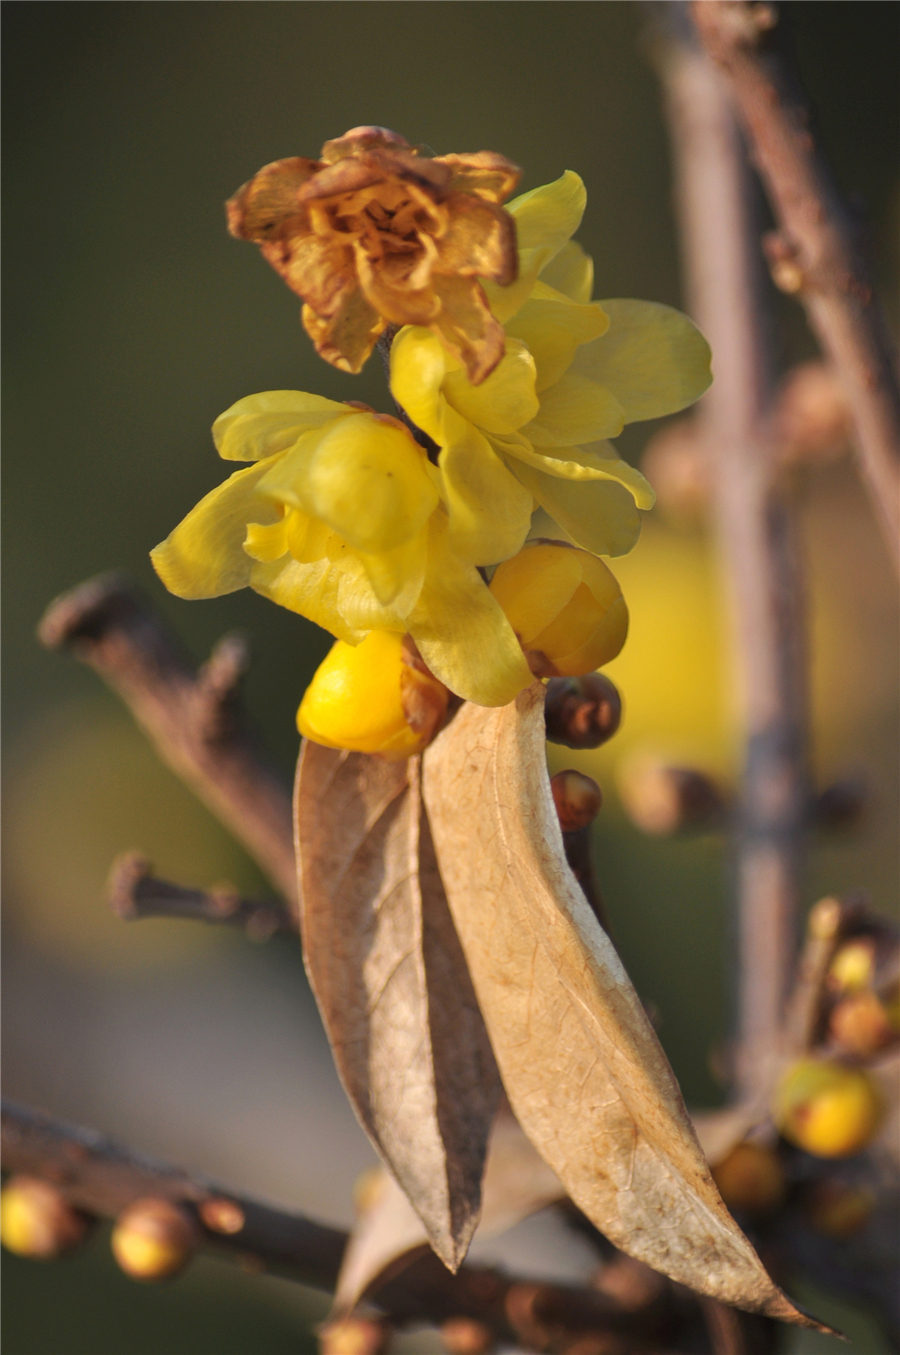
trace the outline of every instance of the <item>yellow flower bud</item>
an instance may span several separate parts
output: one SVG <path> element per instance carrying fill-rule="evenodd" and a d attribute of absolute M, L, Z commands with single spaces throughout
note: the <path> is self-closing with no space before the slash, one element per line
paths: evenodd
<path fill-rule="evenodd" d="M 198 1246 L 199 1234 L 193 1221 L 185 1210 L 169 1200 L 158 1198 L 145 1198 L 132 1202 L 117 1219 L 111 1238 L 113 1254 L 120 1267 L 132 1278 L 143 1281 L 156 1281 L 172 1277 L 181 1271 L 190 1259 Z"/>
<path fill-rule="evenodd" d="M 756 1143 L 744 1142 L 738 1144 L 724 1159 L 712 1168 L 712 1175 L 725 1203 L 732 1209 L 742 1209 L 755 1214 L 765 1214 L 776 1210 L 783 1200 L 786 1188 L 785 1174 L 778 1156 L 772 1149 Z"/>
<path fill-rule="evenodd" d="M 322 745 L 378 755 L 388 760 L 402 760 L 420 752 L 430 742 L 443 721 L 448 701 L 448 690 L 427 670 L 409 640 L 394 631 L 371 631 L 357 647 L 338 640 L 318 669 L 303 698 L 297 714 L 297 726 L 302 735 Z"/>
<path fill-rule="evenodd" d="M 861 936 L 850 940 L 838 949 L 830 965 L 827 980 L 828 986 L 833 992 L 840 993 L 856 992 L 866 988 L 872 983 L 875 967 L 875 943 L 873 937 Z"/>
<path fill-rule="evenodd" d="M 70 1206 L 56 1187 L 42 1179 L 23 1176 L 10 1177 L 0 1196 L 0 1239 L 5 1247 L 15 1254 L 33 1259 L 50 1260 L 68 1252 L 78 1245 L 86 1234 L 90 1221 L 86 1216 Z"/>
<path fill-rule="evenodd" d="M 805 1060 L 791 1066 L 783 1076 L 777 1090 L 773 1107 L 773 1118 L 782 1135 L 797 1146 L 816 1156 L 830 1158 L 849 1156 L 861 1150 L 871 1141 L 881 1122 L 884 1111 L 883 1099 L 877 1086 L 863 1070 L 825 1061 Z"/>
<path fill-rule="evenodd" d="M 497 567 L 489 587 L 519 639 L 533 673 L 543 677 L 576 676 L 592 671 L 616 657 L 625 642 L 628 625 L 628 613 L 618 582 L 601 560 L 588 552 L 557 541 L 537 541 L 526 545 L 520 552 Z"/>

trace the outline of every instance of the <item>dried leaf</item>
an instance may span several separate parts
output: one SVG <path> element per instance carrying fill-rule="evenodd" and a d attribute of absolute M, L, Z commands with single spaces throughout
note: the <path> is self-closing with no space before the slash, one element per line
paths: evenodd
<path fill-rule="evenodd" d="M 493 1056 L 445 898 L 421 804 L 418 760 L 396 764 L 307 743 L 301 755 L 296 786 L 296 828 L 305 962 L 345 1089 L 365 1129 L 417 1212 L 438 1255 L 453 1271 L 461 1264 L 478 1219 L 485 1153 L 500 1087 Z"/>
<path fill-rule="evenodd" d="M 806 1325 L 815 1325 L 772 1283 L 751 1245 L 733 1221 L 710 1176 L 671 1069 L 623 967 L 567 866 L 546 772 L 542 685 L 536 684 L 503 708 L 464 707 L 424 756 L 424 793 L 445 888 L 510 1102 L 523 1128 L 583 1212 L 621 1249 L 693 1289 L 739 1307 Z"/>
<path fill-rule="evenodd" d="M 343 1259 L 335 1297 L 335 1312 L 350 1311 L 366 1294 L 410 1263 L 429 1242 L 422 1222 L 393 1178 L 382 1168 L 380 1180 L 373 1186 L 369 1206 L 363 1211 L 352 1233 Z M 557 1176 L 541 1158 L 510 1112 L 502 1111 L 497 1115 L 490 1140 L 482 1190 L 482 1211 L 476 1234 L 480 1239 L 502 1233 L 526 1217 L 565 1196 L 565 1192 Z"/>

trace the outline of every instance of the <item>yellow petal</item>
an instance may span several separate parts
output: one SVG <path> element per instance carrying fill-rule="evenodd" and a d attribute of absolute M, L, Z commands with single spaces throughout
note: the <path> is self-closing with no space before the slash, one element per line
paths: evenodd
<path fill-rule="evenodd" d="M 541 393 L 559 380 L 569 367 L 579 346 L 595 339 L 607 331 L 609 321 L 599 304 L 580 305 L 538 280 L 530 297 L 506 326 L 507 334 L 525 341 L 535 361 L 537 369 L 536 390 Z"/>
<path fill-rule="evenodd" d="M 438 494 L 426 469 L 426 455 L 400 422 L 358 412 L 353 418 L 334 421 L 324 429 L 304 436 L 261 483 L 259 492 L 300 508 L 328 525 L 353 547 L 368 554 L 391 550 L 411 539 L 422 527 L 438 501 Z"/>
<path fill-rule="evenodd" d="M 572 368 L 606 387 L 621 405 L 625 422 L 651 419 L 679 411 L 694 402 L 711 383 L 709 347 L 700 332 L 685 315 L 667 306 L 648 302 L 618 299 L 601 302 L 610 319 L 610 328 L 602 338 L 582 348 L 575 357 Z"/>
<path fill-rule="evenodd" d="M 574 365 L 552 386 L 541 394 L 541 405 L 537 418 L 519 431 L 536 446 L 569 446 L 616 436 L 624 425 L 624 414 L 621 406 L 609 390 L 574 369 Z"/>
<path fill-rule="evenodd" d="M 586 202 L 586 193 L 582 179 L 572 171 L 566 171 L 559 179 L 523 195 L 508 204 L 507 209 L 515 218 L 519 251 L 519 279 L 510 286 L 502 288 L 489 281 L 485 282 L 485 291 L 494 314 L 503 323 L 515 314 L 528 297 L 539 274 L 564 246 L 580 224 Z"/>
<path fill-rule="evenodd" d="M 538 415 L 539 403 L 535 389 L 536 363 L 523 340 L 507 338 L 504 357 L 491 374 L 478 385 L 473 385 L 463 370 L 448 371 L 443 382 L 443 392 L 450 405 L 468 420 L 489 432 L 501 434 L 514 431 Z"/>
<path fill-rule="evenodd" d="M 582 581 L 583 572 L 579 552 L 556 543 L 542 543 L 527 545 L 515 556 L 502 563 L 495 572 L 489 589 L 499 603 L 521 643 L 527 647 L 533 638 L 545 630 L 573 598 Z"/>
<path fill-rule="evenodd" d="M 256 461 L 291 446 L 304 432 L 321 426 L 336 417 L 355 412 L 347 406 L 320 396 L 294 391 L 269 391 L 243 398 L 218 417 L 212 427 L 213 439 L 221 458 L 242 461 Z"/>
<path fill-rule="evenodd" d="M 456 554 L 468 564 L 481 565 L 494 563 L 519 550 L 528 533 L 533 509 L 532 496 L 510 472 L 484 436 L 470 422 L 448 409 L 445 421 L 446 444 L 438 459 L 443 478 L 443 494 L 449 514 L 449 541 Z"/>
<path fill-rule="evenodd" d="M 448 367 L 447 356 L 437 336 L 424 327 L 406 326 L 394 337 L 390 354 L 390 386 L 393 397 L 419 428 L 437 442 L 442 436 L 441 388 Z"/>
<path fill-rule="evenodd" d="M 541 272 L 540 280 L 580 304 L 586 304 L 591 301 L 593 290 L 594 269 L 591 257 L 586 253 L 578 242 L 570 240 Z"/>
<path fill-rule="evenodd" d="M 533 680 L 513 630 L 475 568 L 460 561 L 448 544 L 447 525 L 437 513 L 429 524 L 429 561 L 421 597 L 408 622 L 408 628 L 430 670 L 456 694 L 483 706 L 506 705 Z"/>
<path fill-rule="evenodd" d="M 151 552 L 151 561 L 168 590 L 183 598 L 217 597 L 248 585 L 253 562 L 243 549 L 248 523 L 254 520 L 265 525 L 279 522 L 282 510 L 257 498 L 255 490 L 259 481 L 279 458 L 279 454 L 235 473 L 221 485 L 206 495 L 169 536 Z"/>
<path fill-rule="evenodd" d="M 250 558 L 257 561 L 270 561 L 279 559 L 288 551 L 288 538 L 285 518 L 277 522 L 269 525 L 252 522 L 248 524 L 243 549 Z"/>
<path fill-rule="evenodd" d="M 548 447 L 539 453 L 522 434 L 490 439 L 497 450 L 548 475 L 578 482 L 605 480 L 614 480 L 627 488 L 640 509 L 649 510 L 655 504 L 655 493 L 643 475 L 618 455 L 611 443 L 604 441 L 583 447 L 565 447 L 558 452 Z"/>
<path fill-rule="evenodd" d="M 425 573 L 427 552 L 427 533 L 421 530 L 409 541 L 392 550 L 376 554 L 359 554 L 377 600 L 384 606 L 390 605 L 393 612 L 400 616 L 406 616 L 415 604 L 420 594 Z"/>
<path fill-rule="evenodd" d="M 613 480 L 596 480 L 589 483 L 568 480 L 544 473 L 520 461 L 514 465 L 515 474 L 540 505 L 577 545 L 597 555 L 618 556 L 628 553 L 638 541 L 641 525 L 640 514 L 629 491 Z"/>

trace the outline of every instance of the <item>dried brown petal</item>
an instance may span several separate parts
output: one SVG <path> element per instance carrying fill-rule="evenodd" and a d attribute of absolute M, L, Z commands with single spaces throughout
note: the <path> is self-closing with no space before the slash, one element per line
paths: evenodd
<path fill-rule="evenodd" d="M 297 838 L 305 961 L 342 1080 L 361 1122 L 416 1209 L 434 1249 L 452 1270 L 461 1262 L 477 1222 L 488 1134 L 499 1092 L 495 1064 L 444 896 L 420 802 L 417 760 L 396 764 L 307 743 L 300 758 L 296 792 Z"/>
<path fill-rule="evenodd" d="M 425 798 L 449 903 L 512 1107 L 521 1125 L 583 1212 L 621 1249 L 696 1290 L 736 1306 L 806 1325 L 816 1325 L 777 1288 L 728 1212 L 713 1183 L 670 1068 L 631 983 L 566 864 L 545 766 L 543 688 L 537 683 L 506 708 L 464 707 L 423 757 Z"/>

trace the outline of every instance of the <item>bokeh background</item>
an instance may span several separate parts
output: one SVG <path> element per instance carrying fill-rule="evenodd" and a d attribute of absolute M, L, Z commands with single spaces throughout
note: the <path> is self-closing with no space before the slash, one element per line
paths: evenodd
<path fill-rule="evenodd" d="M 221 203 L 264 162 L 317 149 L 356 123 L 383 123 L 438 151 L 496 148 L 523 165 L 527 189 L 575 168 L 586 179 L 590 203 L 579 238 L 595 258 L 598 294 L 681 302 L 666 136 L 655 77 L 644 53 L 641 6 L 617 2 L 341 3 L 17 3 L 4 6 L 6 186 L 4 552 L 6 1093 L 262 1196 L 349 1225 L 354 1180 L 373 1160 L 337 1083 L 295 945 L 276 940 L 263 947 L 194 923 L 117 923 L 103 900 L 105 873 L 117 852 L 140 847 L 166 877 L 206 886 L 225 877 L 247 891 L 265 888 L 250 862 L 155 758 L 112 697 L 69 657 L 43 653 L 33 635 L 41 611 L 58 592 L 111 567 L 136 577 L 199 661 L 221 633 L 238 627 L 253 640 L 247 699 L 287 777 L 297 752 L 293 710 L 331 638 L 251 593 L 192 605 L 169 597 L 153 575 L 146 553 L 222 475 L 207 428 L 237 397 L 268 388 L 300 388 L 389 408 L 378 361 L 354 379 L 317 360 L 299 325 L 299 305 L 252 247 L 227 237 Z M 619 943 L 640 992 L 660 1010 L 660 1033 L 691 1106 L 713 1106 L 723 1095 L 711 1069 L 728 1027 L 727 861 L 722 841 L 711 833 L 669 843 L 643 837 L 623 815 L 616 790 L 624 759 L 651 749 L 731 778 L 736 742 L 718 572 L 709 530 L 652 513 L 635 553 L 616 565 L 632 611 L 632 637 L 611 670 L 627 702 L 622 733 L 582 763 L 605 787 L 595 851 Z M 847 458 L 807 476 L 799 494 L 809 572 L 814 761 L 821 784 L 848 770 L 867 779 L 870 808 L 854 831 L 813 841 L 807 899 L 863 886 L 884 912 L 897 910 L 897 611 L 887 556 Z M 103 1234 L 76 1260 L 45 1267 L 6 1257 L 6 1355 L 271 1355 L 315 1349 L 310 1331 L 326 1310 L 320 1295 L 203 1260 L 172 1286 L 145 1291 L 114 1270 Z M 787 4 L 805 82 L 839 183 L 866 211 L 894 324 L 899 214 L 896 3 Z M 576 1269 L 586 1259 L 541 1220 L 506 1241 L 506 1255 L 538 1275 Z M 798 307 L 775 297 L 777 359 L 782 368 L 815 352 Z M 882 1348 L 865 1318 L 809 1293 L 819 1312 L 850 1331 L 866 1355 Z M 831 1339 L 788 1333 L 785 1352 L 836 1351 Z M 621 442 L 635 460 L 654 429 L 643 425 Z M 432 1337 L 416 1333 L 405 1348 L 427 1350 Z"/>

